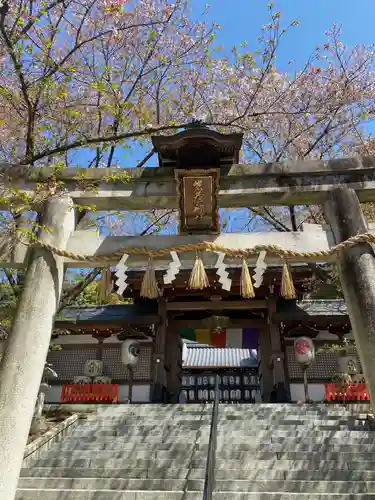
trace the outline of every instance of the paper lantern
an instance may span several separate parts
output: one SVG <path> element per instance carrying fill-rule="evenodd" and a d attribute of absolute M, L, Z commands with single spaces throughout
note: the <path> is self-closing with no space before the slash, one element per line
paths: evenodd
<path fill-rule="evenodd" d="M 121 358 L 122 362 L 125 366 L 129 366 L 134 367 L 138 364 L 140 352 L 140 345 L 138 341 L 134 339 L 127 339 L 122 343 L 121 348 Z"/>
<path fill-rule="evenodd" d="M 310 338 L 306 337 L 300 337 L 294 340 L 294 345 L 295 357 L 297 362 L 302 365 L 310 365 L 314 361 L 315 357 L 315 350 L 313 342 Z"/>

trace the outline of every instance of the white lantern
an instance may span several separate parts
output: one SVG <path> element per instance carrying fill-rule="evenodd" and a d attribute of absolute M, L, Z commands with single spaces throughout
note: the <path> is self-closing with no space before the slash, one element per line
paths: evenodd
<path fill-rule="evenodd" d="M 305 337 L 300 337 L 294 340 L 294 347 L 295 357 L 297 362 L 302 365 L 308 366 L 314 361 L 315 357 L 315 350 L 314 345 L 312 339 Z"/>
<path fill-rule="evenodd" d="M 127 339 L 122 343 L 121 348 L 121 358 L 122 362 L 125 366 L 129 366 L 134 367 L 138 364 L 140 352 L 140 345 L 138 341 L 134 339 Z"/>

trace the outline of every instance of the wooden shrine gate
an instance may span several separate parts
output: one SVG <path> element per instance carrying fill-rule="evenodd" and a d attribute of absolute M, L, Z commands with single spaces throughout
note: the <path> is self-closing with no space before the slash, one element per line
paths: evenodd
<path fill-rule="evenodd" d="M 148 298 L 157 298 L 153 270 L 168 268 L 163 281 L 172 283 L 180 269 L 192 269 L 190 286 L 204 286 L 204 266 L 217 266 L 222 286 L 229 287 L 225 267 L 230 262 L 242 262 L 244 267 L 261 262 L 285 264 L 285 283 L 289 282 L 289 298 L 294 297 L 285 263 L 333 261 L 338 263 L 342 285 L 359 354 L 371 399 L 375 398 L 375 373 L 372 368 L 375 361 L 375 257 L 371 244 L 375 242 L 374 234 L 368 231 L 359 202 L 375 201 L 375 157 L 368 157 L 329 161 L 310 161 L 265 165 L 236 165 L 238 154 L 228 160 L 228 151 L 239 138 L 208 132 L 210 144 L 215 143 L 225 157 L 226 162 L 192 169 L 188 165 L 178 164 L 168 167 L 121 170 L 129 179 L 119 178 L 119 169 L 88 169 L 84 174 L 76 169 L 67 169 L 57 174 L 53 169 L 5 167 L 2 171 L 4 211 L 9 203 L 9 188 L 18 188 L 31 195 L 39 184 L 50 186 L 51 177 L 63 182 L 63 189 L 56 188 L 47 196 L 42 213 L 41 228 L 37 242 L 24 243 L 3 239 L 0 266 L 9 268 L 28 267 L 15 321 L 0 368 L 0 463 L 7 465 L 0 469 L 0 499 L 13 500 L 28 433 L 49 344 L 55 314 L 61 291 L 65 266 L 79 268 L 117 266 L 120 290 L 126 287 L 126 267 L 144 267 L 147 271 L 141 293 Z M 218 208 L 275 205 L 310 205 L 322 205 L 330 230 L 311 230 L 295 233 L 218 234 Z M 180 236 L 102 237 L 91 231 L 75 231 L 75 205 L 95 205 L 97 210 L 137 210 L 178 208 L 180 216 Z M 154 359 L 162 360 L 165 337 L 165 321 L 161 320 L 159 342 L 155 347 Z M 243 297 L 253 298 L 254 292 L 247 286 Z M 178 134 L 178 144 L 189 138 Z M 175 148 L 173 136 L 166 147 Z M 160 317 L 165 320 L 165 312 L 160 308 Z M 256 280 L 261 280 L 261 265 Z M 182 158 L 175 154 L 169 158 Z"/>
<path fill-rule="evenodd" d="M 337 383 L 326 383 L 325 388 L 326 402 L 359 402 L 370 401 L 370 397 L 367 388 L 366 384 L 362 383 L 341 384 Z"/>
<path fill-rule="evenodd" d="M 61 391 L 60 402 L 63 403 L 73 403 L 77 402 L 92 403 L 98 402 L 113 403 L 117 403 L 118 393 L 118 384 L 97 384 L 64 384 Z"/>

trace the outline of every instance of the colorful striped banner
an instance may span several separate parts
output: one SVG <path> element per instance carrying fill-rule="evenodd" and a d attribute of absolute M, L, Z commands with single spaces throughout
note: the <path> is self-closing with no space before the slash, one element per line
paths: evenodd
<path fill-rule="evenodd" d="M 179 332 L 181 338 L 186 340 L 195 341 L 201 344 L 206 344 L 222 348 L 226 347 L 233 348 L 241 348 L 258 350 L 259 336 L 259 329 L 254 328 L 236 329 L 227 329 L 220 332 L 217 332 L 206 329 L 182 328 Z"/>
<path fill-rule="evenodd" d="M 211 331 L 208 329 L 196 329 L 195 332 L 196 337 L 196 341 L 201 344 L 210 344 L 211 340 Z"/>

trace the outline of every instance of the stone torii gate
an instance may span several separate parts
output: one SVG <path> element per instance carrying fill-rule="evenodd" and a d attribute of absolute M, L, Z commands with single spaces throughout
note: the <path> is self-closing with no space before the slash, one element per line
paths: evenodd
<path fill-rule="evenodd" d="M 37 182 L 47 182 L 53 175 L 64 183 L 63 189 L 51 195 L 43 202 L 41 228 L 37 245 L 17 243 L 10 249 L 4 243 L 0 260 L 0 267 L 27 267 L 25 283 L 18 305 L 18 310 L 0 368 L 0 500 L 14 500 L 15 493 L 32 416 L 47 353 L 55 314 L 61 292 L 64 267 L 94 267 L 116 265 L 124 249 L 147 247 L 149 252 L 205 241 L 219 245 L 229 251 L 250 249 L 258 245 L 277 245 L 287 251 L 288 261 L 338 262 L 341 280 L 358 350 L 372 401 L 375 401 L 375 373 L 372 368 L 375 361 L 375 255 L 371 244 L 375 239 L 368 231 L 359 202 L 375 201 L 375 156 L 331 161 L 310 161 L 257 165 L 217 165 L 213 168 L 181 172 L 180 179 L 170 167 L 119 170 L 113 169 L 86 170 L 84 177 L 86 185 L 82 187 L 82 170 L 66 169 L 59 173 L 47 168 L 6 167 L 2 169 L 5 191 L 15 186 L 30 194 L 35 192 Z M 181 205 L 181 183 L 188 182 L 194 172 L 195 179 L 202 179 L 203 187 L 211 193 L 210 201 L 206 200 L 205 213 L 210 220 L 204 222 L 206 228 L 216 220 L 218 207 L 238 207 L 270 205 L 323 205 L 325 216 L 332 230 L 291 233 L 218 234 L 212 229 L 206 234 L 194 226 Z M 92 231 L 75 231 L 75 205 L 95 205 L 97 210 L 136 210 L 178 208 L 186 223 L 185 233 L 178 236 L 114 237 L 101 237 Z M 149 257 L 146 252 L 130 253 L 128 267 L 145 266 Z M 169 253 L 158 253 L 153 260 L 155 269 L 168 268 Z M 192 267 L 194 259 L 190 252 L 182 252 L 179 256 L 184 267 Z M 205 265 L 212 265 L 217 258 L 206 251 L 202 257 Z M 334 246 L 365 232 L 365 237 L 356 239 L 331 251 Z M 270 252 L 266 262 L 280 262 L 280 254 Z M 255 262 L 257 252 L 250 252 L 248 262 Z M 85 261 L 75 258 L 76 254 L 91 256 Z M 128 176 L 127 182 L 118 178 L 119 172 Z"/>

